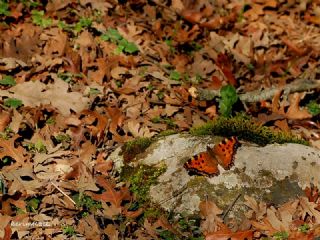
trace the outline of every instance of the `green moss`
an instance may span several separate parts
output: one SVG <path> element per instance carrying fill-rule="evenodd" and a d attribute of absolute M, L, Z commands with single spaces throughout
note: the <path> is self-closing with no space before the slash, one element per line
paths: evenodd
<path fill-rule="evenodd" d="M 170 129 L 168 130 L 166 130 L 161 132 L 156 136 L 160 137 L 172 135 L 177 133 L 177 131 Z"/>
<path fill-rule="evenodd" d="M 139 202 L 143 204 L 144 203 L 148 200 L 148 194 L 151 186 L 157 183 L 157 179 L 161 174 L 165 172 L 166 168 L 165 166 L 156 167 L 152 167 L 144 165 L 142 165 L 136 168 L 137 169 L 127 166 L 124 167 L 121 173 L 121 179 L 124 181 L 129 181 L 130 185 L 130 189 L 135 195 L 138 199 Z"/>
<path fill-rule="evenodd" d="M 272 143 L 297 143 L 301 144 L 308 145 L 308 142 L 290 133 L 278 131 L 273 130 L 268 127 L 260 125 L 248 116 L 244 114 L 239 114 L 234 117 L 230 118 L 224 117 L 220 117 L 213 121 L 207 123 L 202 126 L 196 128 L 192 128 L 190 131 L 191 134 L 196 135 L 211 135 L 232 136 L 236 136 L 242 139 L 256 143 L 260 145 L 264 145 Z"/>
<path fill-rule="evenodd" d="M 137 138 L 137 139 L 125 143 L 122 148 L 122 152 L 124 160 L 127 163 L 133 160 L 136 155 L 143 152 L 145 149 L 149 147 L 152 142 L 152 139 L 150 138 Z"/>

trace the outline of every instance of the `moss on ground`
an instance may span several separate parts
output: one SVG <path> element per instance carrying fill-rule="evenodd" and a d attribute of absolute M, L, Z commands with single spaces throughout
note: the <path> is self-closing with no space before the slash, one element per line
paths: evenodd
<path fill-rule="evenodd" d="M 279 131 L 272 130 L 270 127 L 262 126 L 254 121 L 253 119 L 248 116 L 244 114 L 239 114 L 234 117 L 230 118 L 224 117 L 220 117 L 213 121 L 211 121 L 199 127 L 193 128 L 190 131 L 191 134 L 196 135 L 219 135 L 228 137 L 231 136 L 236 136 L 241 139 L 263 145 L 274 143 L 296 143 L 305 145 L 309 145 L 307 141 L 296 136 L 290 133 Z"/>

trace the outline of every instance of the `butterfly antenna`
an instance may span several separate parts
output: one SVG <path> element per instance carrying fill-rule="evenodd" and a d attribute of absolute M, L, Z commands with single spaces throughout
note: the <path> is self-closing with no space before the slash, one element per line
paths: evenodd
<path fill-rule="evenodd" d="M 242 193 L 239 193 L 237 196 L 229 206 L 226 210 L 222 217 L 224 223 L 225 219 L 233 207 L 240 197 L 241 197 Z"/>

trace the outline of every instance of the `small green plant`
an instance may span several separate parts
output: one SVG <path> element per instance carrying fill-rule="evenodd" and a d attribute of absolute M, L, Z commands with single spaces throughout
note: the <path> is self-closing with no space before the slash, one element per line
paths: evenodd
<path fill-rule="evenodd" d="M 40 26 L 44 28 L 46 28 L 52 25 L 52 19 L 48 18 L 45 17 L 45 15 L 44 11 L 32 10 L 31 15 L 32 13 L 32 19 L 33 23 Z"/>
<path fill-rule="evenodd" d="M 92 24 L 92 19 L 88 18 L 81 17 L 83 18 L 79 18 L 81 19 L 75 24 L 74 29 L 76 32 L 80 32 L 84 29 L 82 28 L 87 28 L 91 26 Z"/>
<path fill-rule="evenodd" d="M 14 98 L 8 98 L 4 101 L 4 105 L 11 108 L 17 108 L 23 105 L 22 101 L 18 99 Z"/>
<path fill-rule="evenodd" d="M 304 224 L 298 227 L 298 230 L 301 232 L 306 234 L 306 232 L 307 234 L 310 229 L 310 226 L 308 224 L 304 223 Z"/>
<path fill-rule="evenodd" d="M 0 15 L 10 16 L 8 15 L 10 15 L 9 6 L 7 2 L 8 1 L 1 0 L 0 3 Z"/>
<path fill-rule="evenodd" d="M 27 150 L 31 152 L 46 153 L 47 151 L 46 147 L 42 141 L 40 140 L 39 140 L 35 143 L 27 143 L 23 145 L 27 148 Z"/>
<path fill-rule="evenodd" d="M 138 52 L 139 50 L 135 43 L 127 41 L 128 40 L 124 39 L 118 31 L 117 29 L 109 28 L 106 33 L 105 33 L 101 35 L 101 39 L 105 41 L 109 41 L 116 44 L 117 46 L 116 53 L 118 54 L 122 52 L 126 53 L 131 54 Z"/>
<path fill-rule="evenodd" d="M 55 124 L 55 119 L 53 117 L 49 117 L 46 121 L 46 124 L 50 125 Z"/>
<path fill-rule="evenodd" d="M 28 212 L 32 212 L 35 213 L 36 211 L 39 207 L 40 202 L 42 202 L 37 198 L 32 198 L 28 200 L 27 201 L 27 210 Z"/>
<path fill-rule="evenodd" d="M 90 88 L 89 93 L 89 95 L 96 95 L 101 94 L 101 91 L 99 89 L 95 88 Z"/>
<path fill-rule="evenodd" d="M 90 196 L 85 195 L 77 193 L 72 196 L 72 198 L 76 203 L 77 207 L 83 208 L 85 211 L 96 212 L 96 210 L 101 208 L 102 207 L 101 202 L 93 200 Z"/>
<path fill-rule="evenodd" d="M 320 103 L 319 105 L 316 101 L 312 100 L 314 101 L 310 101 L 307 105 L 307 107 L 308 111 L 313 115 L 311 116 L 315 116 L 319 114 L 320 114 Z"/>
<path fill-rule="evenodd" d="M 59 135 L 55 136 L 55 138 L 58 143 L 67 142 L 71 141 L 71 137 L 67 134 L 57 134 Z"/>
<path fill-rule="evenodd" d="M 175 71 L 171 71 L 170 74 L 169 78 L 172 80 L 179 81 L 181 80 L 181 74 L 177 71 L 173 70 Z"/>
<path fill-rule="evenodd" d="M 222 116 L 227 117 L 231 116 L 232 110 L 232 106 L 237 102 L 238 98 L 236 91 L 236 89 L 231 85 L 225 85 L 227 86 L 223 86 L 220 91 L 220 95 L 221 97 L 219 101 L 219 111 Z"/>
<path fill-rule="evenodd" d="M 64 81 L 70 84 L 74 83 L 76 78 L 82 78 L 82 74 L 76 74 L 68 72 L 61 72 L 57 74 L 58 77 Z"/>
<path fill-rule="evenodd" d="M 284 231 L 280 232 L 277 232 L 273 235 L 274 239 L 279 240 L 284 240 L 288 239 L 289 235 L 288 232 Z"/>
<path fill-rule="evenodd" d="M 68 226 L 64 226 L 62 230 L 65 235 L 72 236 L 76 234 L 74 227 L 72 226 L 66 225 Z"/>
<path fill-rule="evenodd" d="M 12 86 L 16 85 L 15 79 L 11 76 L 5 75 L 4 75 L 2 79 L 0 81 L 0 85 L 8 86 Z"/>
<path fill-rule="evenodd" d="M 7 140 L 12 136 L 10 135 L 14 132 L 13 131 L 10 127 L 6 127 L 3 132 L 0 132 L 0 138 Z"/>
<path fill-rule="evenodd" d="M 175 53 L 176 51 L 176 50 L 173 45 L 172 39 L 170 38 L 169 38 L 164 41 L 169 48 L 169 49 L 171 53 Z"/>

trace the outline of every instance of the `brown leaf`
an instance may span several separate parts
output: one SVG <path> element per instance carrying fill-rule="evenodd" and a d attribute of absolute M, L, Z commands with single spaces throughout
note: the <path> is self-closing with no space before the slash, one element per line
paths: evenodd
<path fill-rule="evenodd" d="M 15 135 L 11 138 L 7 140 L 5 139 L 0 138 L 0 147 L 2 148 L 0 152 L 0 159 L 1 159 L 6 156 L 10 157 L 15 160 L 18 164 L 23 164 L 27 158 L 26 157 L 25 155 L 27 154 L 25 150 L 22 146 L 15 147 L 15 140 L 20 137 L 17 133 L 16 135 Z"/>
<path fill-rule="evenodd" d="M 240 231 L 233 233 L 230 231 L 226 231 L 224 232 L 220 231 L 206 235 L 206 240 L 226 240 L 230 239 L 235 240 L 252 240 L 253 238 L 253 230 L 248 230 L 246 231 Z"/>
<path fill-rule="evenodd" d="M 44 105 L 50 104 L 58 109 L 64 116 L 70 115 L 70 109 L 76 112 L 79 112 L 86 108 L 88 103 L 88 98 L 82 96 L 82 94 L 78 92 L 69 92 L 69 84 L 60 79 L 56 78 L 53 84 L 45 84 L 38 81 L 35 82 L 31 81 L 20 84 L 18 84 L 10 89 L 10 93 L 9 91 L 0 90 L 0 96 L 5 96 L 15 98 L 22 100 L 24 106 L 39 107 L 41 104 Z"/>
<path fill-rule="evenodd" d="M 98 176 L 97 179 L 97 184 L 104 188 L 106 192 L 100 193 L 102 194 L 88 193 L 92 198 L 96 200 L 108 202 L 117 207 L 121 207 L 121 204 L 123 200 L 130 200 L 131 196 L 129 191 L 127 187 L 122 187 L 118 190 L 115 189 L 116 185 L 115 184 L 112 180 L 103 178 L 102 176 Z"/>
<path fill-rule="evenodd" d="M 306 108 L 302 109 L 301 110 L 299 104 L 302 96 L 304 96 L 299 93 L 294 93 L 289 100 L 290 101 L 290 105 L 287 112 L 286 113 L 286 117 L 289 119 L 300 119 L 311 118 L 312 116 Z"/>
<path fill-rule="evenodd" d="M 0 114 L 0 132 L 3 132 L 9 123 L 10 123 L 11 119 L 11 114 L 5 111 L 1 111 Z"/>
<path fill-rule="evenodd" d="M 232 72 L 232 65 L 231 61 L 227 55 L 220 53 L 218 56 L 217 61 L 216 59 L 216 64 L 221 70 L 230 84 L 234 86 L 238 85 L 237 84 L 237 82 Z"/>
<path fill-rule="evenodd" d="M 217 215 L 220 215 L 224 212 L 219 208 L 218 208 L 214 202 L 210 201 L 201 201 L 199 205 L 200 212 L 201 216 L 205 219 L 201 224 L 201 229 L 202 231 L 205 235 L 216 232 L 219 228 L 219 227 L 222 222 L 222 219 Z"/>
<path fill-rule="evenodd" d="M 119 232 L 113 224 L 108 224 L 108 226 L 104 229 L 104 233 L 107 235 L 110 240 L 118 240 L 119 234 Z"/>

